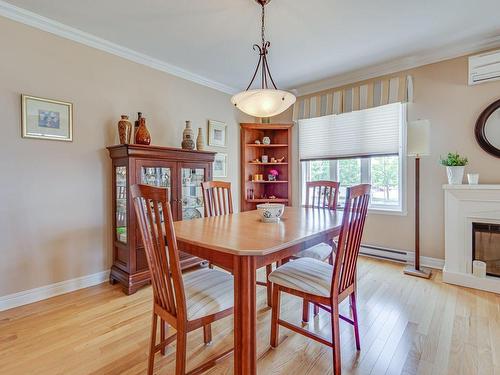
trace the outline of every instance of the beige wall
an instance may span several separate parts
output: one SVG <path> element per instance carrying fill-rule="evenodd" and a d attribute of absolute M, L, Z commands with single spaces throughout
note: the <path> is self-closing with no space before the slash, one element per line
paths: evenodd
<path fill-rule="evenodd" d="M 480 183 L 500 183 L 500 159 L 491 156 L 482 150 L 475 141 L 474 132 L 475 121 L 484 108 L 492 102 L 500 98 L 500 81 L 471 86 L 467 85 L 468 64 L 466 56 L 438 63 L 427 65 L 408 71 L 414 78 L 414 102 L 408 105 L 408 120 L 429 119 L 432 125 L 431 156 L 421 158 L 421 254 L 425 256 L 444 259 L 444 209 L 442 185 L 446 183 L 445 169 L 439 165 L 439 156 L 455 150 L 469 158 L 469 164 L 466 168 L 466 172 L 478 172 L 480 176 Z M 414 251 L 414 159 L 408 157 L 407 182 L 407 203 L 408 213 L 405 217 L 380 214 L 370 214 L 365 228 L 364 243 L 386 247 Z"/>
<path fill-rule="evenodd" d="M 0 112 L 2 119 L 0 142 L 0 194 L 2 201 L 0 208 L 0 296 L 90 274 L 109 269 L 111 260 L 110 219 L 111 215 L 110 182 L 111 165 L 105 146 L 118 143 L 116 124 L 122 113 L 134 115 L 139 110 L 145 114 L 154 145 L 179 147 L 185 120 L 191 120 L 194 127 L 203 127 L 207 137 L 207 119 L 224 120 L 228 126 L 229 148 L 220 150 L 229 154 L 229 179 L 234 185 L 234 203 L 239 203 L 239 122 L 251 120 L 240 116 L 230 103 L 228 95 L 11 21 L 0 17 Z M 74 102 L 74 142 L 70 143 L 38 140 L 22 139 L 20 135 L 20 97 L 22 93 Z"/>

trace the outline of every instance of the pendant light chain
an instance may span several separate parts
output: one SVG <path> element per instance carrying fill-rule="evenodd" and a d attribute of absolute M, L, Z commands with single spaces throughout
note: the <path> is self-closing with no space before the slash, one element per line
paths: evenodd
<path fill-rule="evenodd" d="M 270 42 L 265 40 L 265 2 L 261 2 L 261 6 L 262 10 L 261 15 L 261 46 L 254 44 L 253 49 L 259 52 L 259 60 L 256 67 L 255 71 L 250 82 L 245 91 L 248 91 L 252 85 L 260 68 L 261 70 L 261 89 L 269 89 L 268 80 L 270 81 L 275 90 L 277 87 L 272 77 L 267 60 L 268 49 L 270 46 Z"/>
<path fill-rule="evenodd" d="M 266 5 L 262 4 L 262 8 L 261 23 L 261 38 L 262 44 L 264 47 L 265 41 L 265 6 Z"/>

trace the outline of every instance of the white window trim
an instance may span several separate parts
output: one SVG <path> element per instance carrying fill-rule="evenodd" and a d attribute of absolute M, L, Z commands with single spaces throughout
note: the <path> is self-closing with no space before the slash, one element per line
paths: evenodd
<path fill-rule="evenodd" d="M 367 211 L 371 214 L 376 214 L 402 216 L 407 216 L 407 138 L 406 134 L 407 122 L 407 104 L 403 103 L 401 107 L 402 113 L 402 119 L 400 133 L 399 162 L 399 171 L 401 204 L 398 207 L 392 208 L 382 205 L 370 205 Z M 301 205 L 305 198 L 303 188 L 310 174 L 310 170 L 304 170 L 303 163 L 299 161 L 300 176 L 299 199 Z M 361 159 L 362 166 L 360 167 L 365 169 L 369 179 L 370 170 L 366 167 L 368 159 Z M 365 160 L 365 168 L 363 166 Z M 310 166 L 307 162 L 306 166 Z"/>

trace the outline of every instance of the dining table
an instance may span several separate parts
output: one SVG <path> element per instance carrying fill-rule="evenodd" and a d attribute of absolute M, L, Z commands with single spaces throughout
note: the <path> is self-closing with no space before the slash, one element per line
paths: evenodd
<path fill-rule="evenodd" d="M 174 226 L 179 249 L 208 261 L 212 264 L 230 271 L 234 277 L 234 375 L 257 375 L 256 320 L 256 270 L 264 266 L 286 259 L 307 248 L 322 242 L 329 242 L 335 237 L 339 235 L 342 221 L 342 211 L 319 208 L 299 207 L 286 207 L 280 220 L 272 223 L 263 222 L 259 212 L 255 210 L 225 215 L 175 222 Z"/>

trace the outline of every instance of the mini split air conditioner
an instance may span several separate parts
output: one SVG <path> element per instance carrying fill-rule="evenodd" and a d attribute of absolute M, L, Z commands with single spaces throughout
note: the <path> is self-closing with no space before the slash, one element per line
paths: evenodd
<path fill-rule="evenodd" d="M 489 52 L 469 57 L 469 70 L 468 81 L 469 85 L 473 85 L 485 82 L 496 80 L 500 80 L 500 50 L 496 50 L 498 51 Z"/>

